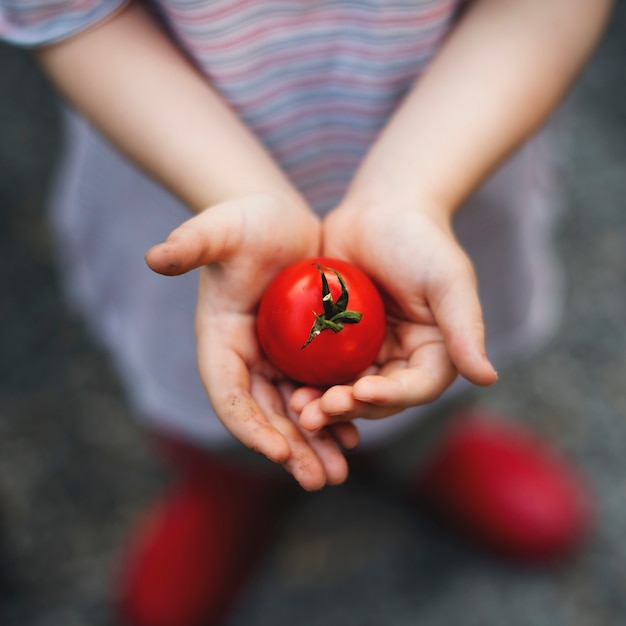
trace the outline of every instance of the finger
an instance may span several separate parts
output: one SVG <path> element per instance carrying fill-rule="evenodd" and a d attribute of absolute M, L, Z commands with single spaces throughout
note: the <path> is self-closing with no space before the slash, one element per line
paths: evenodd
<path fill-rule="evenodd" d="M 324 469 L 325 475 L 325 482 L 330 485 L 338 485 L 344 482 L 348 475 L 348 466 L 347 461 L 337 442 L 329 430 L 322 429 L 314 433 L 304 431 L 303 435 L 317 456 Z"/>
<path fill-rule="evenodd" d="M 445 347 L 441 342 L 434 342 L 420 347 L 408 362 L 396 361 L 381 369 L 381 374 L 365 376 L 355 382 L 353 386 L 335 386 L 330 388 L 317 400 L 306 406 L 300 415 L 300 423 L 304 428 L 314 431 L 334 423 L 349 421 L 357 418 L 370 419 L 380 419 L 397 413 L 409 407 L 430 403 L 439 397 L 456 378 L 457 373 L 447 354 Z"/>
<path fill-rule="evenodd" d="M 304 386 L 295 389 L 292 393 L 288 400 L 288 404 L 291 410 L 298 414 L 301 413 L 305 406 L 321 396 L 323 392 L 323 389 Z"/>
<path fill-rule="evenodd" d="M 329 431 L 342 448 L 349 450 L 356 448 L 359 442 L 360 437 L 356 425 L 351 422 L 340 422 L 335 424 L 322 413 L 319 407 L 319 398 L 324 391 L 316 388 L 301 388 L 295 392 L 298 396 L 297 400 L 290 405 L 291 410 L 300 414 L 298 422 L 305 430 L 313 432 L 317 431 L 325 426 L 329 426 Z M 309 398 L 309 402 L 304 403 L 305 398 Z M 305 393 L 300 392 L 305 389 Z"/>
<path fill-rule="evenodd" d="M 298 420 L 301 427 L 306 430 L 311 432 L 315 432 L 332 423 L 332 419 L 320 409 L 320 399 L 316 399 L 304 406 L 301 412 Z"/>
<path fill-rule="evenodd" d="M 433 402 L 450 386 L 457 376 L 457 369 L 451 360 L 445 345 L 440 341 L 433 341 L 419 347 L 411 356 L 408 362 L 395 361 L 387 367 L 383 367 L 380 374 L 362 377 L 354 383 L 352 392 L 355 400 L 382 407 L 405 408 L 421 405 Z M 330 409 L 327 398 L 322 398 L 322 407 L 325 411 Z"/>
<path fill-rule="evenodd" d="M 212 396 L 211 401 L 218 417 L 227 430 L 246 447 L 265 456 L 270 460 L 280 464 L 285 462 L 289 459 L 291 452 L 289 443 L 284 435 L 271 423 L 267 419 L 263 412 L 249 393 L 239 388 L 218 397 Z"/>
<path fill-rule="evenodd" d="M 246 365 L 237 353 L 232 350 L 224 348 L 217 342 L 204 335 L 198 340 L 198 363 L 200 375 L 214 410 L 220 420 L 229 432 L 245 446 L 262 454 L 274 462 L 283 463 L 289 458 L 291 451 L 287 439 L 269 421 L 251 394 L 250 374 Z"/>
<path fill-rule="evenodd" d="M 358 429 L 354 423 L 350 421 L 346 422 L 341 422 L 329 425 L 327 429 L 339 444 L 346 450 L 354 450 L 359 444 L 360 437 Z"/>
<path fill-rule="evenodd" d="M 285 436 L 290 445 L 291 453 L 283 465 L 305 489 L 311 491 L 320 489 L 327 484 L 339 484 L 345 480 L 348 472 L 347 463 L 336 442 L 326 430 L 315 433 L 305 433 L 299 429 L 294 420 L 296 415 L 286 410 L 280 393 L 272 383 L 261 377 L 252 377 L 252 391 L 272 425 Z"/>
<path fill-rule="evenodd" d="M 281 464 L 306 491 L 315 491 L 321 489 L 327 484 L 328 478 L 326 468 L 323 460 L 319 458 L 317 451 L 313 449 L 311 442 L 307 441 L 303 434 L 289 418 L 278 412 L 268 408 L 267 412 L 271 423 L 285 437 L 289 444 L 290 450 L 289 457 Z"/>
<path fill-rule="evenodd" d="M 187 221 L 170 233 L 165 242 L 155 245 L 146 253 L 145 261 L 154 272 L 170 276 L 179 275 L 199 267 L 226 259 L 238 249 L 243 232 L 238 217 L 240 212 L 228 202 L 206 210 Z"/>
<path fill-rule="evenodd" d="M 359 418 L 370 419 L 377 419 L 391 415 L 395 412 L 391 407 L 381 407 L 358 401 L 352 397 L 348 408 L 348 403 L 341 401 L 341 410 L 331 406 L 330 412 L 325 412 L 322 408 L 319 400 L 306 407 L 300 417 L 300 425 L 306 430 L 313 432 L 318 432 L 324 429 L 330 430 L 342 427 L 354 426 L 352 420 Z M 341 443 L 345 449 L 353 449 L 359 442 L 352 439 L 355 434 L 358 438 L 358 430 L 354 432 L 345 432 L 348 439 L 346 443 Z"/>
<path fill-rule="evenodd" d="M 451 359 L 460 374 L 473 383 L 480 385 L 491 385 L 497 380 L 497 373 L 486 355 L 485 334 L 482 311 L 473 274 L 466 272 L 459 272 L 459 278 L 446 291 L 429 298 L 431 308 L 437 324 L 443 335 Z"/>
<path fill-rule="evenodd" d="M 335 485 L 344 482 L 348 474 L 348 464 L 341 448 L 352 449 L 358 444 L 359 436 L 356 426 L 350 423 L 340 424 L 338 428 L 329 428 L 314 434 L 301 429 L 298 423 L 298 412 L 289 406 L 288 402 L 297 390 L 293 384 L 286 382 L 279 386 L 282 398 L 286 400 L 287 412 L 293 423 L 297 424 L 303 435 L 309 442 L 323 464 L 327 475 L 327 483 Z M 323 392 L 316 388 L 299 388 L 308 390 L 307 396 L 313 398 L 318 396 Z"/>
<path fill-rule="evenodd" d="M 367 404 L 356 399 L 353 394 L 353 387 L 346 385 L 338 385 L 330 388 L 317 400 L 307 405 L 300 416 L 300 424 L 306 429 L 314 432 L 330 425 L 343 423 L 348 424 L 354 419 L 366 416 L 368 408 Z"/>
<path fill-rule="evenodd" d="M 346 449 L 351 449 L 358 444 L 358 431 L 351 420 L 364 416 L 368 406 L 354 399 L 351 386 L 342 385 L 329 388 L 324 395 L 305 406 L 299 417 L 299 423 L 306 431 L 315 432 L 326 427 L 353 426 L 356 432 L 339 430 L 339 436 L 347 438 L 340 442 Z"/>

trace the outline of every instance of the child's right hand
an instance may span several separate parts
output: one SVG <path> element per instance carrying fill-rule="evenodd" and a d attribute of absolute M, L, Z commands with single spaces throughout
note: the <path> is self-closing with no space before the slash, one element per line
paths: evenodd
<path fill-rule="evenodd" d="M 343 482 L 347 476 L 347 466 L 341 447 L 352 448 L 358 443 L 358 432 L 353 424 L 347 422 L 313 434 L 299 427 L 296 415 L 289 410 L 286 401 L 294 390 L 263 357 L 256 336 L 256 307 L 267 285 L 280 270 L 295 261 L 318 254 L 320 246 L 320 224 L 316 217 L 306 209 L 295 207 L 281 198 L 260 194 L 235 199 L 216 205 L 192 218 L 171 233 L 165 242 L 153 247 L 146 255 L 147 264 L 156 272 L 168 275 L 178 275 L 200 267 L 198 303 L 196 317 L 199 371 L 214 410 L 227 429 L 246 446 L 283 465 L 304 488 L 311 490 Z"/>

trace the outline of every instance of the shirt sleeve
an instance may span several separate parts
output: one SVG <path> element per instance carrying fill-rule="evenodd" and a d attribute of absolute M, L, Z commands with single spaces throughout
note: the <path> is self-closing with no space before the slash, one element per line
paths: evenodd
<path fill-rule="evenodd" d="M 130 0 L 0 0 L 0 40 L 24 47 L 32 47 L 54 43 L 75 35 L 106 19 L 126 4 Z"/>

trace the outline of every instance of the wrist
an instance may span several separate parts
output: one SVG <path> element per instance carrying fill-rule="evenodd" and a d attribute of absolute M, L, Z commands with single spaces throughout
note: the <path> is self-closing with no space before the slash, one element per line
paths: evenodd
<path fill-rule="evenodd" d="M 277 187 L 256 188 L 234 190 L 228 189 L 206 195 L 203 204 L 189 205 L 192 212 L 203 212 L 219 205 L 235 202 L 260 203 L 264 206 L 274 206 L 285 216 L 299 213 L 316 218 L 303 197 L 294 189 Z"/>
<path fill-rule="evenodd" d="M 380 212 L 387 216 L 399 215 L 409 213 L 421 213 L 444 227 L 449 228 L 457 208 L 445 198 L 439 197 L 418 183 L 408 186 L 395 184 L 392 178 L 377 180 L 368 177 L 367 181 L 362 183 L 357 178 L 351 186 L 343 199 L 339 208 L 348 211 L 354 211 L 363 214 L 371 211 Z"/>

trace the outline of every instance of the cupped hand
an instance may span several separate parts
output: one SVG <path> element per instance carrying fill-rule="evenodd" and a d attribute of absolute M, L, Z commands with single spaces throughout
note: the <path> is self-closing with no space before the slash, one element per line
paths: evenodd
<path fill-rule="evenodd" d="M 326 256 L 343 258 L 362 268 L 380 287 L 386 300 L 387 314 L 387 334 L 382 348 L 374 365 L 352 384 L 335 386 L 323 391 L 307 388 L 297 389 L 290 401 L 291 409 L 300 413 L 300 424 L 311 431 L 357 418 L 376 419 L 386 417 L 407 408 L 432 402 L 446 390 L 459 374 L 478 385 L 490 385 L 498 378 L 485 353 L 484 328 L 475 275 L 470 261 L 457 242 L 447 219 L 437 215 L 413 210 L 389 212 L 339 207 L 327 217 L 323 225 L 323 251 Z"/>
<path fill-rule="evenodd" d="M 256 307 L 266 287 L 274 276 L 288 264 L 320 252 L 320 225 L 316 217 L 305 208 L 295 207 L 284 199 L 268 195 L 254 195 L 223 202 L 195 216 L 173 231 L 166 241 L 151 248 L 145 257 L 151 269 L 164 275 L 178 275 L 200 267 L 196 325 L 199 371 L 214 410 L 228 431 L 246 446 L 283 465 L 305 489 L 314 490 L 328 484 L 342 483 L 347 475 L 347 467 L 342 448 L 356 447 L 359 432 L 349 423 L 335 425 L 312 433 L 298 425 L 298 415 L 287 405 L 294 388 L 264 358 L 256 337 Z"/>

